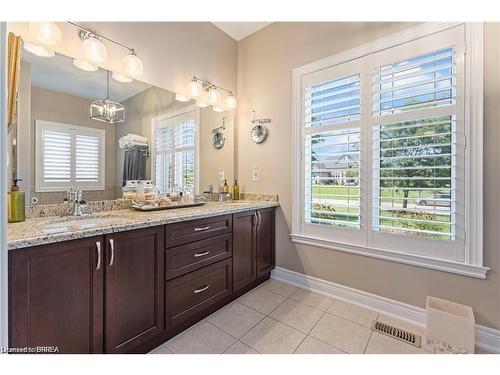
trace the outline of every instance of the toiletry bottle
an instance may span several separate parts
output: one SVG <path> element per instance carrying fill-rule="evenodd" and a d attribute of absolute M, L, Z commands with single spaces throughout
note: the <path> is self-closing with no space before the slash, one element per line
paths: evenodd
<path fill-rule="evenodd" d="M 240 199 L 239 190 L 239 186 L 236 179 L 235 178 L 234 184 L 232 188 L 232 199 L 234 200 L 238 200 Z"/>
<path fill-rule="evenodd" d="M 226 193 L 230 192 L 229 191 L 229 187 L 227 183 L 227 180 L 224 180 L 223 192 Z"/>
<path fill-rule="evenodd" d="M 17 184 L 18 181 L 23 181 L 20 179 L 14 179 L 12 184 L 11 190 L 8 194 L 8 222 L 10 223 L 17 222 L 21 222 L 25 220 L 25 193 L 20 190 Z"/>

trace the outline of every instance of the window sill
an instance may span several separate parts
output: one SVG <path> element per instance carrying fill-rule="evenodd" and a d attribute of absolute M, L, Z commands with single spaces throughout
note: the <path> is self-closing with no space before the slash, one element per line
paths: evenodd
<path fill-rule="evenodd" d="M 386 260 L 421 267 L 473 277 L 482 279 L 486 279 L 486 274 L 489 269 L 488 267 L 473 265 L 433 258 L 410 254 L 403 254 L 381 249 L 365 247 L 331 241 L 305 235 L 297 234 L 291 234 L 291 238 L 294 243 L 309 245 L 344 252 Z"/>

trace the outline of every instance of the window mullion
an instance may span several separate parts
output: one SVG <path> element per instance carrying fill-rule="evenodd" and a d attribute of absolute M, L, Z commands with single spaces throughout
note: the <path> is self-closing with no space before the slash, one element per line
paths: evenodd
<path fill-rule="evenodd" d="M 361 85 L 361 163 L 360 216 L 361 227 L 366 245 L 371 245 L 372 225 L 371 219 L 372 215 L 372 170 L 371 165 L 372 161 L 371 132 L 371 110 L 372 106 L 371 95 L 371 60 L 370 56 L 365 56 L 361 65 L 360 79 Z"/>

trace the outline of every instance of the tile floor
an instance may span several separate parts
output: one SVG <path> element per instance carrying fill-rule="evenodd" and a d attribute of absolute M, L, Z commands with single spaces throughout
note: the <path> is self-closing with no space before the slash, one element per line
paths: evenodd
<path fill-rule="evenodd" d="M 259 353 L 272 354 L 321 354 L 370 353 L 387 354 L 391 353 L 412 354 L 429 354 L 429 352 L 371 330 L 373 322 L 377 319 L 420 335 L 424 334 L 421 328 L 355 305 L 320 294 L 297 288 L 294 286 L 271 279 L 232 302 L 150 352 L 154 354 L 255 354 Z"/>

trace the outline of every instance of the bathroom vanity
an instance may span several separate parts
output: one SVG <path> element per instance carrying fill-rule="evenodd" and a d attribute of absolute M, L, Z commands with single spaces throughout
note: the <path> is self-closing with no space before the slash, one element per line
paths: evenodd
<path fill-rule="evenodd" d="M 105 224 L 92 229 L 58 233 L 48 236 L 42 233 L 50 218 L 29 219 L 17 226 L 9 244 L 10 288 L 10 347 L 56 346 L 61 353 L 145 353 L 152 349 L 267 279 L 274 265 L 274 213 L 277 202 L 253 202 L 229 203 L 209 203 L 201 207 L 149 214 L 128 210 L 112 211 L 112 216 L 119 216 L 123 221 L 110 225 Z"/>

